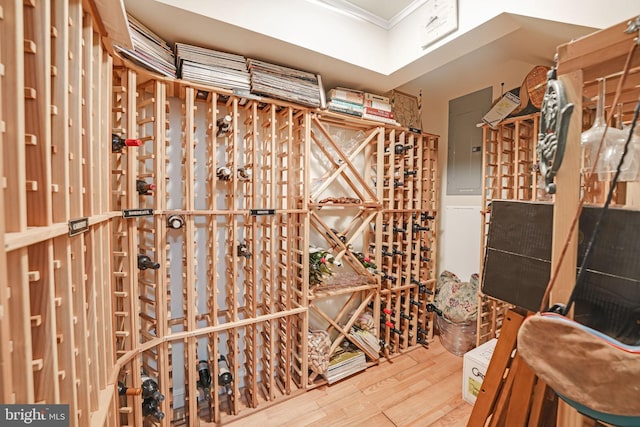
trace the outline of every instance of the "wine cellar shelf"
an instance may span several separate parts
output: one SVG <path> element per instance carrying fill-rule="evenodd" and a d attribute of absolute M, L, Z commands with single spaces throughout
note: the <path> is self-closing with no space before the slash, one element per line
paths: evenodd
<path fill-rule="evenodd" d="M 0 396 L 5 403 L 68 403 L 71 426 L 203 425 L 228 422 L 329 381 L 310 371 L 308 331 L 321 329 L 330 339 L 328 355 L 350 343 L 364 351 L 367 367 L 427 343 L 433 338 L 432 315 L 427 310 L 435 289 L 438 136 L 308 108 L 280 100 L 238 98 L 233 92 L 153 75 L 116 56 L 108 29 L 126 26 L 126 19 L 91 2 L 0 1 L 0 174 L 2 178 L 0 234 Z M 322 249 L 333 262 L 331 271 L 312 283 L 312 252 Z M 382 349 L 373 351 L 352 336 L 365 327 Z M 113 21 L 107 26 L 94 14 L 96 10 Z"/>

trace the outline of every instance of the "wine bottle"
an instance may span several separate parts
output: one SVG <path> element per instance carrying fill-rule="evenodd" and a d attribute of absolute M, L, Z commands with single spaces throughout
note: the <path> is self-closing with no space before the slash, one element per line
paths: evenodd
<path fill-rule="evenodd" d="M 404 186 L 404 182 L 403 182 L 399 180 L 394 179 L 394 188 L 404 187 L 402 186 Z"/>
<path fill-rule="evenodd" d="M 137 179 L 136 182 L 136 188 L 137 192 L 141 195 L 147 195 L 152 194 L 150 193 L 156 189 L 156 188 L 155 184 L 151 184 L 144 181 L 145 180 Z"/>
<path fill-rule="evenodd" d="M 400 317 L 408 320 L 412 320 L 413 318 L 414 317 L 410 314 L 405 314 L 404 312 L 400 312 Z"/>
<path fill-rule="evenodd" d="M 413 223 L 412 230 L 414 231 L 412 232 L 428 231 L 430 230 L 430 228 L 425 226 L 423 226 L 417 223 Z"/>
<path fill-rule="evenodd" d="M 130 388 L 126 386 L 123 382 L 118 381 L 118 395 L 123 396 L 123 395 L 130 396 L 138 395 L 142 394 L 142 389 L 140 388 Z"/>
<path fill-rule="evenodd" d="M 203 389 L 205 399 L 208 400 L 210 399 L 210 395 L 211 381 L 212 381 L 210 367 L 209 362 L 205 360 L 199 360 L 197 368 L 199 378 L 197 382 L 198 387 Z"/>
<path fill-rule="evenodd" d="M 237 244 L 237 255 L 243 257 L 247 258 L 247 259 L 251 257 L 251 253 L 249 252 L 248 247 L 246 242 L 242 242 Z"/>
<path fill-rule="evenodd" d="M 422 304 L 421 302 L 416 300 L 412 298 L 411 297 L 409 301 L 410 303 L 411 304 L 415 306 L 420 307 L 422 306 Z"/>
<path fill-rule="evenodd" d="M 407 229 L 395 226 L 393 228 L 393 232 L 396 233 L 406 233 L 406 230 Z"/>
<path fill-rule="evenodd" d="M 421 326 L 418 326 L 417 331 L 420 334 L 424 335 L 428 335 L 429 331 L 425 329 L 420 327 Z"/>
<path fill-rule="evenodd" d="M 165 397 L 159 390 L 158 383 L 153 379 L 146 374 L 142 374 L 141 378 L 142 382 L 142 396 L 144 400 L 150 398 L 154 400 L 159 403 L 163 401 Z"/>
<path fill-rule="evenodd" d="M 138 139 L 127 139 L 123 138 L 116 134 L 112 134 L 112 153 L 118 153 L 122 152 L 122 149 L 126 147 L 137 146 L 142 146 L 142 140 Z"/>
<path fill-rule="evenodd" d="M 417 171 L 415 170 L 406 170 L 404 171 L 404 175 L 405 177 L 409 176 L 413 176 L 417 175 Z"/>
<path fill-rule="evenodd" d="M 390 331 L 399 335 L 402 335 L 402 331 L 394 327 L 396 326 L 391 322 L 389 321 L 385 321 L 387 322 L 384 322 L 384 325 L 389 328 Z"/>
<path fill-rule="evenodd" d="M 392 248 L 392 253 L 395 255 L 405 256 L 405 252 L 400 250 L 395 247 Z"/>
<path fill-rule="evenodd" d="M 430 215 L 425 212 L 421 213 L 421 221 L 432 220 L 436 218 L 432 215 Z"/>
<path fill-rule="evenodd" d="M 426 285 L 419 285 L 418 289 L 418 293 L 423 294 L 433 295 L 433 291 L 429 290 Z"/>
<path fill-rule="evenodd" d="M 232 119 L 231 115 L 225 115 L 225 116 L 217 119 L 216 124 L 217 129 L 216 134 L 217 137 L 220 137 L 224 135 L 229 133 L 231 130 L 231 125 Z"/>
<path fill-rule="evenodd" d="M 251 178 L 251 170 L 246 168 L 241 167 L 237 169 L 237 175 L 240 181 L 249 181 Z"/>
<path fill-rule="evenodd" d="M 430 258 L 422 256 L 420 256 L 420 261 L 423 262 L 430 262 L 431 260 Z"/>
<path fill-rule="evenodd" d="M 137 261 L 137 265 L 140 270 L 153 269 L 157 269 L 161 266 L 160 265 L 159 263 L 154 263 L 147 255 L 143 254 L 139 254 L 138 257 Z"/>
<path fill-rule="evenodd" d="M 232 173 L 230 168 L 225 166 L 221 167 L 218 167 L 216 171 L 216 176 L 221 180 L 226 181 L 230 181 L 232 177 Z"/>
<path fill-rule="evenodd" d="M 185 226 L 185 222 L 184 218 L 180 215 L 172 214 L 174 215 L 170 215 L 167 219 L 167 226 L 170 228 L 175 229 L 179 229 Z"/>
<path fill-rule="evenodd" d="M 393 317 L 394 313 L 391 309 L 384 307 L 380 310 L 385 314 Z"/>
<path fill-rule="evenodd" d="M 384 246 L 383 246 L 381 251 L 381 255 L 389 257 L 392 257 L 394 255 L 393 252 L 388 251 L 388 247 Z"/>
<path fill-rule="evenodd" d="M 157 419 L 155 420 L 160 421 L 166 416 L 163 412 L 159 410 L 158 405 L 159 402 L 155 399 L 150 397 L 151 398 L 145 398 L 142 403 L 142 415 L 145 417 L 151 417 Z"/>
<path fill-rule="evenodd" d="M 406 146 L 402 144 L 395 144 L 394 146 L 394 150 L 395 154 L 405 154 L 405 152 L 413 148 L 413 146 L 411 145 Z"/>
<path fill-rule="evenodd" d="M 220 355 L 218 362 L 218 371 L 219 369 L 218 378 L 218 385 L 227 387 L 233 382 L 233 377 L 230 371 L 228 363 L 224 355 Z"/>
<path fill-rule="evenodd" d="M 383 279 L 388 280 L 393 282 L 397 281 L 397 277 L 391 275 L 385 274 L 383 275 Z"/>

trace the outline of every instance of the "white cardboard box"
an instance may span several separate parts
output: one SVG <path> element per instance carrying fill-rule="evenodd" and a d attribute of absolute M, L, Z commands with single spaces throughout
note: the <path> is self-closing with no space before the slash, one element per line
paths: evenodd
<path fill-rule="evenodd" d="M 497 339 L 495 338 L 464 354 L 463 361 L 463 371 L 462 394 L 464 400 L 473 405 L 475 402 L 494 350 L 496 345 Z"/>

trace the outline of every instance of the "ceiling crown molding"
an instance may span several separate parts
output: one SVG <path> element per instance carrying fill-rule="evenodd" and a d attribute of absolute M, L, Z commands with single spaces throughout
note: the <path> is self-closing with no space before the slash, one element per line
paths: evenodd
<path fill-rule="evenodd" d="M 390 30 L 401 21 L 412 13 L 421 6 L 428 0 L 415 0 L 394 16 L 388 20 L 368 10 L 366 10 L 346 0 L 318 0 L 315 2 L 323 3 L 343 13 L 364 20 L 380 27 L 386 30 Z"/>

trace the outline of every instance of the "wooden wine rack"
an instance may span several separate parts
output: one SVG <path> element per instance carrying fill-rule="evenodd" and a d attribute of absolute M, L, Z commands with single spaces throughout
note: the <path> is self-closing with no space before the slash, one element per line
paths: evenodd
<path fill-rule="evenodd" d="M 437 136 L 268 99 L 240 98 L 230 91 L 157 76 L 118 57 L 102 28 L 127 27 L 123 12 L 106 11 L 91 2 L 3 0 L 0 4 L 0 171 L 2 190 L 0 197 L 0 340 L 0 394 L 3 403 L 69 403 L 72 426 L 203 425 L 228 422 L 274 404 L 324 382 L 309 371 L 307 335 L 312 311 L 332 335 L 332 351 L 346 339 L 358 315 L 368 310 L 379 320 L 381 305 L 405 316 L 394 319 L 404 335 L 393 337 L 376 325 L 376 336 L 385 340 L 389 357 L 425 344 L 432 338 L 431 317 L 426 309 L 435 281 L 437 174 Z M 356 283 L 309 289 L 309 244 L 323 244 L 359 278 Z M 140 388 L 142 372 L 157 380 L 165 399 L 158 408 L 166 414 L 158 423 L 143 415 L 141 396 L 118 396 L 117 383 Z M 398 276 L 398 283 L 387 283 L 364 268 L 354 253 L 356 249 L 370 257 L 384 274 Z M 197 366 L 200 359 L 209 362 L 212 379 L 210 396 L 199 386 Z M 112 152 L 108 141 L 111 135 L 142 140 L 142 145 Z M 346 149 L 327 131 L 329 127 L 358 135 L 356 146 Z M 221 357 L 226 359 L 233 381 L 225 388 L 219 381 Z M 328 161 L 319 191 L 312 171 L 321 159 Z M 342 192 L 359 201 L 329 204 L 321 200 Z M 229 133 L 218 134 L 217 120 L 228 115 L 232 117 Z M 137 255 L 147 255 L 159 268 L 138 269 Z M 70 236 L 70 223 L 87 218 L 87 229 Z M 388 261 L 381 256 L 383 246 L 404 251 Z M 327 301 L 344 299 L 336 314 L 326 310 Z M 138 194 L 137 180 L 156 186 L 146 194 Z M 395 144 L 410 146 L 402 155 L 384 151 Z M 167 218 L 177 215 L 185 222 L 181 228 L 171 228 Z M 408 227 L 405 235 L 396 235 L 384 224 Z M 399 189 L 393 186 L 396 171 L 408 184 Z M 94 13 L 119 21 L 106 26 Z M 368 352 L 368 364 L 377 364 L 380 355 Z M 230 170 L 229 180 L 218 176 L 220 167 Z M 412 234 L 413 223 L 430 227 Z"/>
<path fill-rule="evenodd" d="M 534 166 L 537 162 L 536 146 L 539 124 L 539 113 L 505 119 L 494 128 L 483 125 L 483 166 L 481 240 L 481 253 L 480 278 L 482 278 L 485 250 L 491 211 L 491 201 L 496 200 L 511 200 L 532 201 L 539 200 L 538 188 L 542 179 L 540 174 Z M 476 341 L 479 345 L 495 337 L 500 330 L 504 316 L 511 305 L 484 294 L 479 289 L 477 333 Z"/>
<path fill-rule="evenodd" d="M 2 178 L 0 233 L 2 237 L 0 292 L 0 363 L 3 379 L 0 394 L 3 403 L 68 403 L 71 425 L 117 425 L 112 370 L 116 363 L 111 301 L 113 295 L 111 253 L 112 220 L 109 172 L 108 122 L 112 72 L 109 36 L 100 30 L 104 25 L 94 13 L 105 11 L 90 2 L 50 1 L 7 1 L 0 2 L 0 122 Z M 124 12 L 114 8 L 110 16 L 119 15 L 124 26 Z"/>

